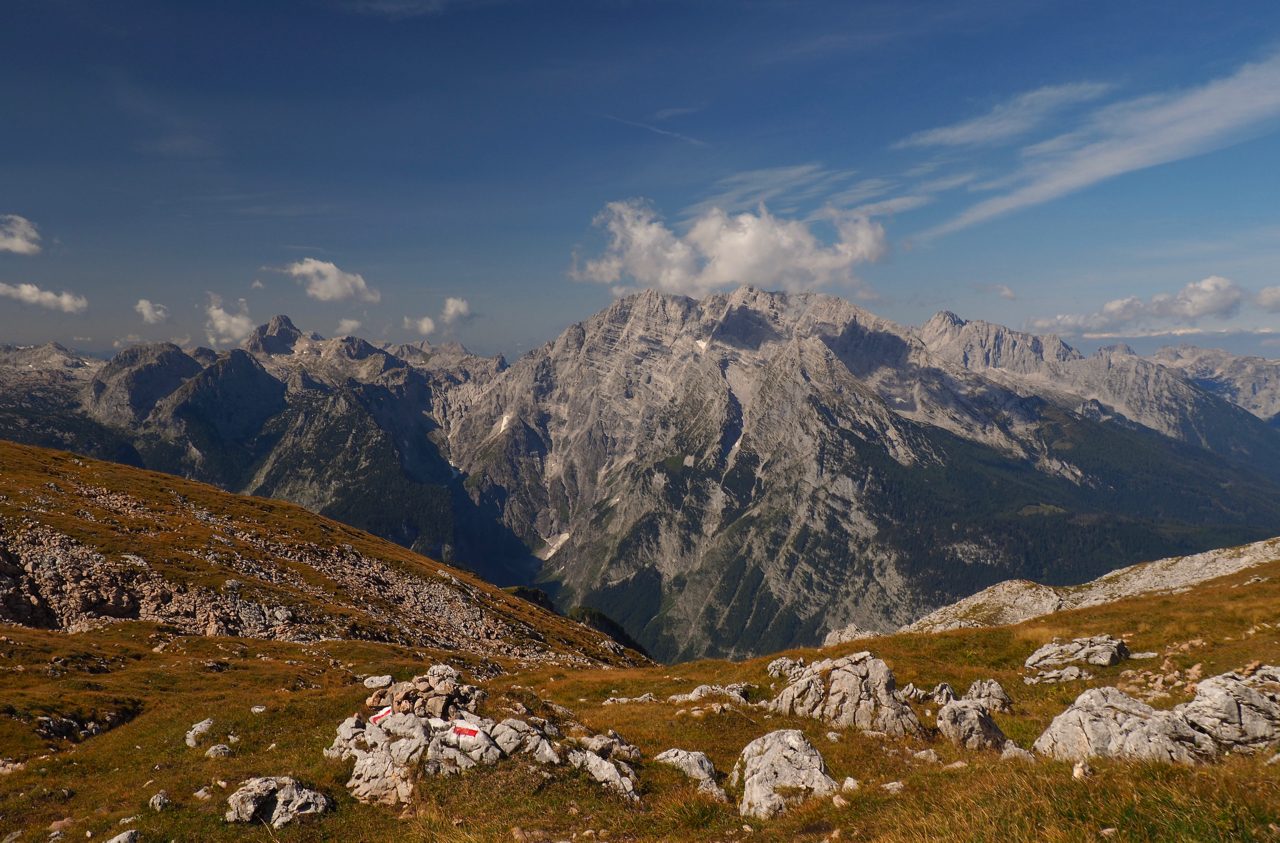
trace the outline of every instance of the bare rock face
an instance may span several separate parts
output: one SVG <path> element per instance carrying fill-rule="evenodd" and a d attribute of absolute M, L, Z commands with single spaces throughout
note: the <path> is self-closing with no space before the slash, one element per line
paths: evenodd
<path fill-rule="evenodd" d="M 799 730 L 779 730 L 752 741 L 743 750 L 729 779 L 729 787 L 734 788 L 741 783 L 743 794 L 739 807 L 741 816 L 769 819 L 790 807 L 811 798 L 820 798 L 838 792 L 839 784 L 827 774 L 823 758 Z"/>
<path fill-rule="evenodd" d="M 638 803 L 641 799 L 635 789 L 638 781 L 633 770 L 624 762 L 608 760 L 589 750 L 569 750 L 567 757 L 568 762 L 575 768 L 584 768 L 593 779 L 610 791 L 630 802 Z"/>
<path fill-rule="evenodd" d="M 725 697 L 731 701 L 740 705 L 746 705 L 747 701 L 742 692 L 753 686 L 740 683 L 727 686 L 699 685 L 693 691 L 686 694 L 676 694 L 668 697 L 668 702 L 675 703 L 685 703 L 696 702 L 708 697 L 716 696 Z"/>
<path fill-rule="evenodd" d="M 329 798 L 316 791 L 303 787 L 290 777 L 261 777 L 245 781 L 228 799 L 229 808 L 226 814 L 226 821 L 230 823 L 249 823 L 255 820 L 270 824 L 274 828 L 280 828 L 302 815 L 321 814 L 333 807 Z"/>
<path fill-rule="evenodd" d="M 727 797 L 723 789 L 717 785 L 714 764 L 705 753 L 678 749 L 670 749 L 654 757 L 654 761 L 675 767 L 687 776 L 697 782 L 698 790 L 711 796 L 719 801 L 727 801 Z"/>
<path fill-rule="evenodd" d="M 865 651 L 838 659 L 816 662 L 803 669 L 792 683 L 782 690 L 774 700 L 764 705 L 767 709 L 779 714 L 814 718 L 825 721 L 838 728 L 854 728 L 899 736 L 919 733 L 920 724 L 914 712 L 896 695 L 894 674 L 884 662 Z"/>
<path fill-rule="evenodd" d="M 1229 751 L 1256 751 L 1270 748 L 1280 743 L 1280 667 L 1264 666 L 1248 677 L 1234 672 L 1199 681 L 1194 700 L 1178 708 L 1183 718 L 1192 728 L 1209 736 L 1221 749 Z"/>
<path fill-rule="evenodd" d="M 862 629 L 852 623 L 841 629 L 834 630 L 826 635 L 822 645 L 824 649 L 842 644 L 867 639 L 879 637 L 882 633 L 871 630 Z"/>
<path fill-rule="evenodd" d="M 804 658 L 794 659 L 787 657 L 780 657 L 771 661 L 766 668 L 769 676 L 777 678 L 785 678 L 789 681 L 795 681 L 804 670 L 805 662 Z"/>
<path fill-rule="evenodd" d="M 970 699 L 950 701 L 940 709 L 937 716 L 937 726 L 941 733 L 957 746 L 971 750 L 1002 749 L 1007 739 L 992 718 L 987 707 L 982 701 Z"/>
<path fill-rule="evenodd" d="M 993 713 L 1008 712 L 1012 710 L 1012 700 L 1000 684 L 992 679 L 974 681 L 962 699 L 976 701 L 983 705 L 988 711 Z"/>
<path fill-rule="evenodd" d="M 1159 711 L 1126 695 L 1115 688 L 1104 687 L 1086 690 L 1066 711 L 1056 717 L 1034 744 L 1033 749 L 1042 755 L 1065 760 L 1082 760 L 1091 756 L 1111 757 L 1192 764 L 1217 754 L 1212 738 L 1190 727 L 1177 711 Z"/>
<path fill-rule="evenodd" d="M 1040 669 L 1059 668 L 1073 662 L 1083 662 L 1104 667 L 1118 664 L 1131 656 L 1123 640 L 1113 638 L 1108 634 L 1062 642 L 1058 638 L 1038 649 L 1024 661 L 1027 669 Z"/>

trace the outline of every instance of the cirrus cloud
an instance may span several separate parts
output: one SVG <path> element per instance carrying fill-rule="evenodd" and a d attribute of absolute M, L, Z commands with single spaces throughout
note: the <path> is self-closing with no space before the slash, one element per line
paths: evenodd
<path fill-rule="evenodd" d="M 342 271 L 334 263 L 306 258 L 285 267 L 282 271 L 294 277 L 299 284 L 305 284 L 307 296 L 323 301 L 336 301 L 353 298 L 362 301 L 374 303 L 380 302 L 380 293 L 375 289 L 369 287 L 361 275 Z"/>
<path fill-rule="evenodd" d="M 12 298 L 22 302 L 68 313 L 80 313 L 87 309 L 88 302 L 84 297 L 65 292 L 58 294 L 41 289 L 35 285 L 25 283 L 14 285 L 0 283 L 0 296 Z"/>
<path fill-rule="evenodd" d="M 7 251 L 24 255 L 34 255 L 40 253 L 41 249 L 39 244 L 40 236 L 36 229 L 35 225 L 23 217 L 15 215 L 0 215 L 0 251 Z"/>
<path fill-rule="evenodd" d="M 761 203 L 757 211 L 731 215 L 716 207 L 705 211 L 692 221 L 687 233 L 680 235 L 666 226 L 656 211 L 641 199 L 609 203 L 594 222 L 608 231 L 612 239 L 604 254 L 570 271 L 573 279 L 611 285 L 618 296 L 636 288 L 653 287 L 664 292 L 701 295 L 730 286 L 749 285 L 803 290 L 832 284 L 857 284 L 852 272 L 854 265 L 879 259 L 888 251 L 884 228 L 867 215 L 827 210 L 826 215 L 835 226 L 840 239 L 830 247 L 822 244 L 803 221 L 774 218 Z M 863 288 L 864 296 L 875 296 L 870 290 Z"/>

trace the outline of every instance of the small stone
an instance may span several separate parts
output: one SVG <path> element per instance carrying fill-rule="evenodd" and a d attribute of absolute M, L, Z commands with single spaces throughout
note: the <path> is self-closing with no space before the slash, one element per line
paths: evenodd
<path fill-rule="evenodd" d="M 958 770 L 967 768 L 968 764 L 964 760 L 960 760 L 944 766 L 943 769 L 950 770 Z"/>
<path fill-rule="evenodd" d="M 267 707 L 262 705 L 253 706 L 250 710 L 252 714 L 259 715 L 264 713 L 267 711 Z"/>
<path fill-rule="evenodd" d="M 1087 762 L 1082 760 L 1076 762 L 1073 767 L 1072 774 L 1073 778 L 1077 780 L 1082 780 L 1093 775 L 1093 770 Z"/>
<path fill-rule="evenodd" d="M 840 738 L 841 737 L 839 733 L 832 731 L 828 731 L 825 736 L 829 741 L 834 742 L 839 742 Z"/>
<path fill-rule="evenodd" d="M 1116 835 L 1118 830 L 1114 827 L 1109 827 L 1107 828 L 1100 829 L 1099 834 L 1102 837 L 1106 838 L 1110 838 Z"/>
<path fill-rule="evenodd" d="M 232 750 L 227 744 L 215 744 L 206 751 L 205 757 L 212 759 L 218 759 L 227 758 L 232 755 Z"/>
<path fill-rule="evenodd" d="M 913 757 L 917 760 L 929 763 L 940 763 L 940 759 L 935 750 L 930 748 L 914 753 Z"/>
<path fill-rule="evenodd" d="M 832 804 L 838 809 L 843 809 L 848 807 L 850 803 L 848 800 L 838 793 L 832 797 Z"/>
<path fill-rule="evenodd" d="M 140 836 L 138 830 L 130 829 L 110 839 L 105 843 L 137 843 Z"/>
<path fill-rule="evenodd" d="M 851 777 L 846 777 L 841 786 L 841 791 L 846 793 L 855 792 L 860 789 L 860 785 L 859 781 Z"/>
<path fill-rule="evenodd" d="M 513 827 L 511 830 L 512 837 L 515 843 L 528 843 L 529 837 L 524 830 L 519 827 Z"/>
<path fill-rule="evenodd" d="M 393 676 L 389 675 L 383 675 L 379 676 L 371 676 L 365 679 L 363 683 L 365 687 L 372 690 L 376 690 L 389 687 L 393 684 L 394 680 Z"/>
<path fill-rule="evenodd" d="M 905 785 L 899 781 L 893 781 L 881 785 L 880 787 L 888 793 L 895 795 L 900 793 L 905 789 Z"/>
<path fill-rule="evenodd" d="M 212 798 L 212 794 L 207 787 L 203 787 L 194 793 L 194 797 L 201 801 L 207 801 Z"/>
<path fill-rule="evenodd" d="M 165 790 L 161 790 L 150 799 L 148 804 L 151 809 L 158 812 L 163 810 L 172 804 L 172 801 Z"/>

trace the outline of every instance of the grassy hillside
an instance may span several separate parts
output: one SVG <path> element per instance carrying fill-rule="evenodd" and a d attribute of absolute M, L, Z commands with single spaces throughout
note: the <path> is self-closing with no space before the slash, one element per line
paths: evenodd
<path fill-rule="evenodd" d="M 120 818 L 137 815 L 143 840 L 511 841 L 513 827 L 547 834 L 546 840 L 595 839 L 646 841 L 770 841 L 865 840 L 1098 840 L 1101 829 L 1117 829 L 1108 839 L 1138 841 L 1274 840 L 1280 819 L 1280 768 L 1246 756 L 1195 769 L 1097 760 L 1094 778 L 1073 781 L 1069 764 L 1043 761 L 1031 766 L 999 761 L 995 754 L 960 752 L 944 741 L 880 741 L 849 733 L 832 743 L 820 722 L 768 716 L 755 709 L 692 716 L 690 704 L 601 705 L 609 697 L 687 692 L 699 683 L 753 682 L 762 687 L 752 698 L 771 696 L 766 658 L 739 664 L 708 660 L 672 668 L 522 670 L 517 664 L 370 642 L 293 643 L 180 636 L 152 624 L 133 622 L 75 635 L 8 627 L 0 641 L 0 758 L 25 760 L 27 769 L 0 777 L 0 831 L 27 829 L 23 840 L 44 839 L 50 823 L 71 817 L 68 837 L 115 835 Z M 490 689 L 489 715 L 516 700 L 536 711 L 540 698 L 565 706 L 594 731 L 613 727 L 645 752 L 639 769 L 644 808 L 630 808 L 575 771 L 557 767 L 549 779 L 517 760 L 461 777 L 421 781 L 415 805 L 404 813 L 353 802 L 343 788 L 351 765 L 322 757 L 340 719 L 360 709 L 367 692 L 355 677 L 386 672 L 407 679 L 438 659 L 456 664 Z M 1261 624 L 1280 625 L 1279 561 L 1180 594 L 1140 599 L 1053 616 L 1014 627 L 882 638 L 823 651 L 794 651 L 810 659 L 868 648 L 891 664 L 900 684 L 948 682 L 962 691 L 973 679 L 995 677 L 1015 700 L 1015 713 L 995 717 L 1006 733 L 1024 747 L 1087 686 L 1122 683 L 1122 670 L 1157 665 L 1149 661 L 1097 669 L 1095 680 L 1060 686 L 1025 686 L 1020 680 L 1021 662 L 1050 637 L 1108 632 L 1126 635 L 1133 650 L 1160 650 L 1180 670 L 1201 662 L 1207 676 L 1255 661 L 1280 662 L 1280 631 Z M 702 799 L 680 775 L 648 759 L 671 746 L 705 751 L 726 774 L 743 745 L 769 730 L 803 728 L 837 779 L 852 775 L 864 783 L 845 809 L 817 800 L 769 822 L 743 821 L 733 808 Z M 292 775 L 337 799 L 333 814 L 274 832 L 222 822 L 226 795 L 247 775 Z M 37 715 L 101 716 L 108 709 L 132 718 L 107 733 L 75 743 L 40 739 L 32 727 Z M 241 738 L 231 759 L 211 760 L 183 743 L 184 731 L 209 716 L 219 741 L 231 730 Z M 945 763 L 966 760 L 963 770 L 914 761 L 907 750 L 934 747 Z M 145 801 L 163 787 L 177 803 L 162 815 L 148 812 Z M 904 792 L 889 796 L 878 784 L 903 781 Z M 215 798 L 201 802 L 192 794 L 210 784 Z M 1155 705 L 1166 708 L 1187 698 L 1176 693 Z"/>

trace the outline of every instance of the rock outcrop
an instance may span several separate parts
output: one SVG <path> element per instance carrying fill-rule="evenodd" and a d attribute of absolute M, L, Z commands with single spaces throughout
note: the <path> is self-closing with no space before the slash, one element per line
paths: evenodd
<path fill-rule="evenodd" d="M 1013 701 L 999 683 L 992 679 L 974 681 L 961 699 L 968 701 L 972 700 L 979 703 L 991 713 L 1002 713 L 1012 711 Z"/>
<path fill-rule="evenodd" d="M 713 763 L 705 753 L 678 749 L 670 749 L 655 756 L 654 761 L 674 767 L 696 782 L 698 791 L 706 794 L 720 801 L 728 801 L 724 790 L 716 783 L 716 772 Z"/>
<path fill-rule="evenodd" d="M 799 730 L 779 730 L 752 741 L 742 751 L 729 780 L 729 788 L 743 787 L 739 809 L 741 816 L 769 819 L 781 812 L 810 798 L 819 798 L 838 792 L 839 784 L 827 774 L 824 759 Z"/>
<path fill-rule="evenodd" d="M 937 712 L 937 727 L 942 734 L 958 747 L 971 750 L 1002 749 L 1007 739 L 993 719 L 985 703 L 978 700 L 966 699 L 948 702 Z"/>
<path fill-rule="evenodd" d="M 280 828 L 301 816 L 322 814 L 332 808 L 331 800 L 319 792 L 303 787 L 290 777 L 259 777 L 242 782 L 240 787 L 228 797 L 228 808 L 225 819 L 230 823 L 248 823 L 256 821 L 267 823 L 273 828 Z"/>
<path fill-rule="evenodd" d="M 1074 662 L 1080 662 L 1104 667 L 1116 665 L 1130 657 L 1129 650 L 1123 640 L 1113 638 L 1109 635 L 1101 635 L 1064 641 L 1057 638 L 1052 642 L 1041 647 L 1025 660 L 1025 667 L 1029 669 L 1046 669 L 1059 668 Z"/>
<path fill-rule="evenodd" d="M 829 659 L 813 663 L 799 672 L 794 680 L 764 707 L 778 714 L 815 718 L 838 728 L 852 728 L 898 736 L 917 734 L 920 729 L 920 723 L 911 708 L 897 697 L 893 672 L 882 660 L 875 658 L 867 651 L 833 660 Z"/>
<path fill-rule="evenodd" d="M 1033 745 L 1033 749 L 1042 755 L 1065 760 L 1080 760 L 1094 756 L 1192 764 L 1214 755 L 1216 749 L 1211 739 L 1193 729 L 1175 712 L 1159 711 L 1126 695 L 1115 688 L 1105 687 L 1086 690 L 1066 711 L 1056 717 Z"/>

